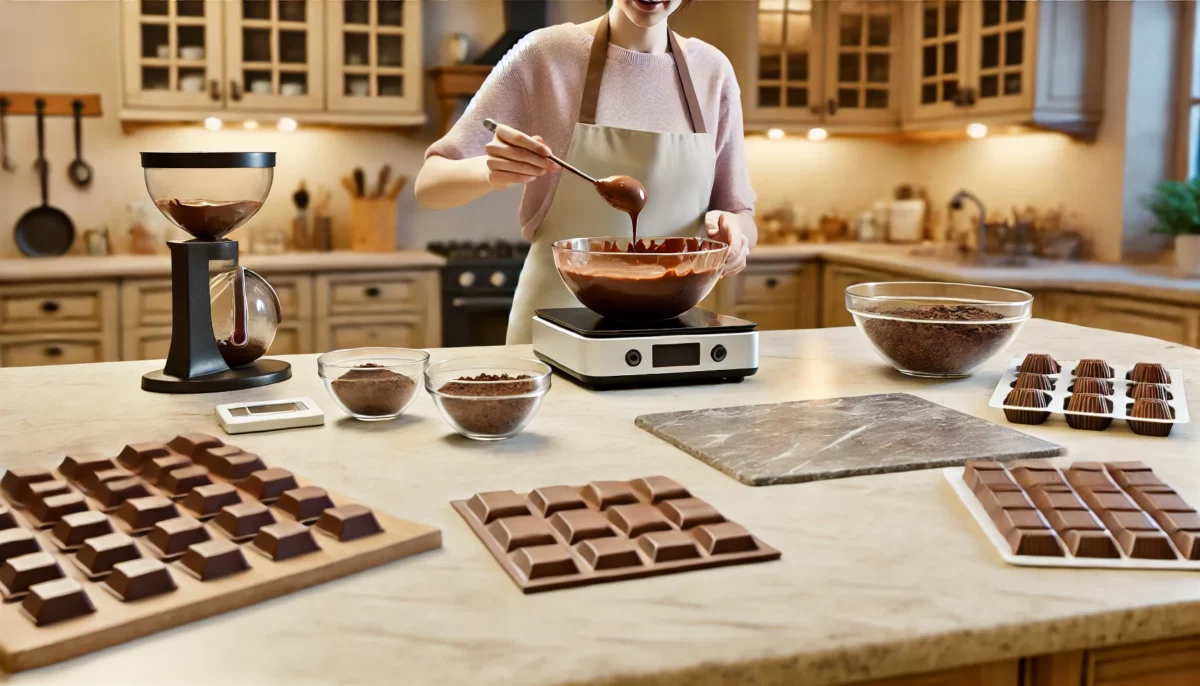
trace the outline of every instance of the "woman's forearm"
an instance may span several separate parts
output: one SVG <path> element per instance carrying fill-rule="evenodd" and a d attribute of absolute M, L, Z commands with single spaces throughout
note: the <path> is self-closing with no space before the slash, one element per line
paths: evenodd
<path fill-rule="evenodd" d="M 455 160 L 435 155 L 427 158 L 416 179 L 414 189 L 417 201 L 423 207 L 429 209 L 447 209 L 462 206 L 484 195 L 494 189 L 489 180 L 489 170 L 486 156 Z"/>

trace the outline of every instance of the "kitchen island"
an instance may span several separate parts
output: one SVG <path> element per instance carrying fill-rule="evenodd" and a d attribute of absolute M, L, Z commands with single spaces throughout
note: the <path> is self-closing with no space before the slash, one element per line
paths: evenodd
<path fill-rule="evenodd" d="M 451 433 L 426 394 L 398 421 L 369 425 L 344 418 L 321 385 L 313 356 L 291 356 L 296 376 L 283 384 L 233 394 L 166 396 L 141 392 L 137 382 L 156 362 L 0 369 L 0 439 L 5 467 L 51 467 L 72 449 L 115 452 L 126 442 L 163 439 L 190 430 L 222 435 L 212 414 L 215 403 L 309 395 L 328 413 L 325 427 L 239 436 L 230 441 L 373 507 L 443 530 L 443 549 L 50 667 L 7 677 L 14 684 L 194 683 L 613 684 L 834 684 L 888 678 L 887 684 L 971 683 L 982 686 L 1185 683 L 1180 675 L 1199 668 L 1200 600 L 1196 573 L 1016 568 L 1004 564 L 936 470 L 757 488 L 747 487 L 635 427 L 634 416 L 655 412 L 888 392 L 907 392 L 1001 424 L 1003 413 L 986 405 L 1007 356 L 967 380 L 932 382 L 903 377 L 880 362 L 854 328 L 763 333 L 761 372 L 740 384 L 595 393 L 557 378 L 539 415 L 523 435 L 496 445 L 470 442 Z M 783 552 L 782 560 L 523 596 L 448 502 L 478 492 L 651 475 L 671 476 Z M 1168 439 L 1141 438 L 1118 426 L 1104 433 L 1074 431 L 1056 422 L 1020 429 L 1066 447 L 1061 461 L 1143 459 L 1192 502 L 1200 502 L 1200 433 L 1194 424 L 1179 425 Z M 1157 340 L 1037 320 L 1029 322 L 1008 354 L 1048 351 L 1063 360 L 1096 355 L 1122 361 L 1155 360 L 1184 370 L 1194 411 L 1200 392 L 1200 351 Z M 473 351 L 433 350 L 435 360 Z M 529 357 L 529 347 L 513 347 L 505 352 Z"/>

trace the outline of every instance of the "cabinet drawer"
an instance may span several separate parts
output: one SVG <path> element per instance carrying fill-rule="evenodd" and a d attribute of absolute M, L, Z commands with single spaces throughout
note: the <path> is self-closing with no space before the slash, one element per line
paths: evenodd
<path fill-rule="evenodd" d="M 37 331 L 96 331 L 104 328 L 112 287 L 63 284 L 31 284 L 0 289 L 0 332 L 9 333 Z M 110 308 L 115 314 L 115 301 Z"/>
<path fill-rule="evenodd" d="M 1126 298 L 1067 293 L 1055 293 L 1045 308 L 1047 316 L 1067 323 L 1152 337 L 1172 342 L 1195 346 L 1200 342 L 1200 311 L 1178 305 Z"/>
<path fill-rule="evenodd" d="M 801 272 L 776 270 L 771 271 L 753 272 L 748 270 L 740 276 L 738 303 L 769 303 L 792 302 L 799 294 L 801 279 Z"/>
<path fill-rule="evenodd" d="M 327 333 L 328 345 L 322 346 L 323 351 L 376 346 L 393 347 L 420 348 L 425 338 L 425 322 L 421 316 L 390 318 L 380 321 L 345 322 L 329 321 Z"/>
<path fill-rule="evenodd" d="M 392 273 L 334 275 L 320 278 L 318 282 L 318 301 L 322 314 L 329 316 L 391 312 L 418 312 L 427 310 L 430 291 L 436 289 L 436 273 Z"/>
<path fill-rule="evenodd" d="M 130 360 L 163 359 L 167 357 L 170 348 L 171 332 L 169 327 L 157 327 L 124 331 L 123 339 L 123 359 Z M 267 355 L 277 355 L 306 353 L 311 351 L 311 322 L 286 322 L 281 324 L 268 351 Z"/>
<path fill-rule="evenodd" d="M 99 337 L 46 338 L 39 340 L 10 340 L 0 339 L 0 365 L 7 367 L 71 364 L 99 362 L 104 361 L 104 347 Z"/>
<path fill-rule="evenodd" d="M 127 281 L 123 288 L 122 329 L 144 326 L 170 326 L 172 307 L 170 280 Z M 307 319 L 311 317 L 311 278 L 303 276 L 272 275 L 268 281 L 278 294 L 283 320 Z"/>

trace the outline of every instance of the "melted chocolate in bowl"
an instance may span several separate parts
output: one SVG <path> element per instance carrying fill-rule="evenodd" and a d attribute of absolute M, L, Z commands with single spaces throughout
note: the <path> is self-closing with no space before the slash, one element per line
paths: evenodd
<path fill-rule="evenodd" d="M 719 278 L 727 249 L 723 243 L 697 238 L 661 238 L 630 242 L 599 239 L 564 241 L 554 245 L 556 265 L 565 284 L 584 306 L 605 317 L 629 320 L 661 320 L 675 318 L 696 306 L 711 290 Z"/>
<path fill-rule="evenodd" d="M 604 200 L 613 207 L 626 213 L 631 217 L 633 245 L 637 244 L 637 220 L 640 213 L 647 203 L 648 198 L 645 187 L 637 180 L 631 177 L 623 175 L 618 175 L 596 180 L 595 187 Z"/>
<path fill-rule="evenodd" d="M 224 202 L 203 200 L 167 198 L 156 201 L 156 206 L 188 233 L 199 239 L 217 240 L 239 226 L 257 212 L 261 206 L 261 202 L 249 200 Z"/>

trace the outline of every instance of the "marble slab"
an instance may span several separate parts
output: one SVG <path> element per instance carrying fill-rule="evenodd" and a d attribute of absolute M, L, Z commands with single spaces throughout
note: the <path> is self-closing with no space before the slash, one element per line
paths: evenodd
<path fill-rule="evenodd" d="M 1058 455 L 1064 451 L 1060 446 L 905 393 L 871 395 L 642 415 L 636 418 L 636 425 L 749 486 L 762 486 L 961 465 L 969 458 L 1007 460 Z"/>

